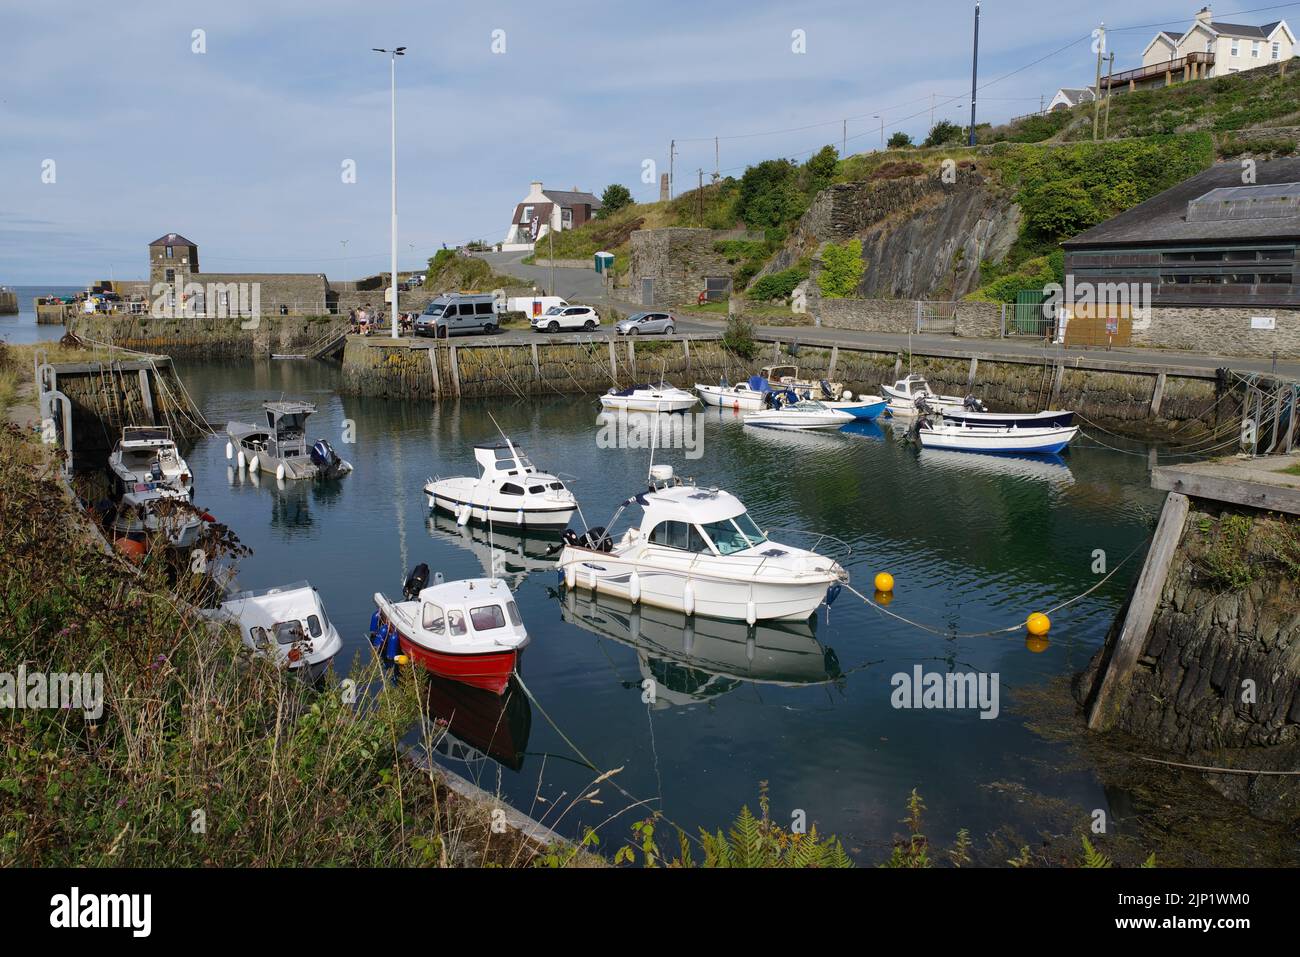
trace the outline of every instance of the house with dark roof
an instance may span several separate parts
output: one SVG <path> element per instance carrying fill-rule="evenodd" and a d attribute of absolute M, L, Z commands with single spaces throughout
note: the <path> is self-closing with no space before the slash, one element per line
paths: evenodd
<path fill-rule="evenodd" d="M 1285 20 L 1278 20 L 1259 25 L 1239 24 L 1215 20 L 1211 8 L 1207 6 L 1200 9 L 1186 31 L 1162 30 L 1155 35 L 1144 50 L 1142 67 L 1109 77 L 1109 87 L 1134 89 L 1144 86 L 1161 86 L 1184 80 L 1227 75 L 1288 60 L 1294 55 L 1295 37 Z"/>
<path fill-rule="evenodd" d="M 551 231 L 557 232 L 578 227 L 594 218 L 602 203 L 594 194 L 576 188 L 569 191 L 545 189 L 540 181 L 530 183 L 529 193 L 516 206 L 503 245 L 503 249 L 531 249 L 536 241 Z"/>
<path fill-rule="evenodd" d="M 1095 101 L 1095 91 L 1090 87 L 1082 88 L 1060 88 L 1047 106 L 1048 112 L 1069 109 L 1082 103 Z"/>
<path fill-rule="evenodd" d="M 1066 282 L 1065 304 L 1093 301 L 1103 305 L 1119 301 L 1141 305 L 1140 309 L 1116 312 L 1122 327 L 1131 322 L 1131 344 L 1194 351 L 1211 355 L 1300 357 L 1300 158 L 1219 164 L 1064 242 Z"/>

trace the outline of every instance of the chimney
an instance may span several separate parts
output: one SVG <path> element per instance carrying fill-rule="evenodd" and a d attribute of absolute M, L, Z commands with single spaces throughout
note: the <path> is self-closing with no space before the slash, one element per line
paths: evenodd
<path fill-rule="evenodd" d="M 1207 25 L 1211 23 L 1213 18 L 1213 14 L 1210 6 L 1206 5 L 1196 14 L 1196 20 Z"/>

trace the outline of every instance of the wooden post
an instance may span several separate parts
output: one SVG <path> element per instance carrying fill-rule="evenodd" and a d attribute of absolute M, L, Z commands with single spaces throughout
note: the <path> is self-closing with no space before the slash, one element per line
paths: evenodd
<path fill-rule="evenodd" d="M 452 377 L 453 393 L 458 398 L 461 394 L 461 388 L 458 364 L 458 347 L 454 346 L 450 346 L 449 358 Z"/>
<path fill-rule="evenodd" d="M 148 370 L 144 368 L 139 369 L 140 388 L 143 405 L 149 420 L 150 424 L 157 424 L 157 418 L 152 399 Z"/>
<path fill-rule="evenodd" d="M 834 345 L 832 348 L 827 376 L 828 380 L 833 381 L 838 358 L 838 345 Z"/>
<path fill-rule="evenodd" d="M 530 344 L 531 357 L 534 374 L 534 378 L 540 392 L 540 381 L 541 379 L 538 347 L 535 341 Z"/>
<path fill-rule="evenodd" d="M 1167 377 L 1166 373 L 1162 371 L 1157 375 L 1150 406 L 1150 414 L 1153 418 L 1159 415 L 1161 405 Z"/>
<path fill-rule="evenodd" d="M 428 352 L 430 359 L 432 375 L 434 398 L 441 398 L 441 393 L 440 376 L 437 357 L 438 347 L 435 345 L 429 348 Z"/>
<path fill-rule="evenodd" d="M 1166 499 L 1153 540 L 1118 637 L 1100 682 L 1088 720 L 1090 730 L 1107 730 L 1113 725 L 1133 668 L 1145 646 L 1153 619 L 1161 598 L 1171 562 L 1180 541 L 1191 502 L 1186 495 L 1171 491 Z"/>
<path fill-rule="evenodd" d="M 968 393 L 973 392 L 974 385 L 976 377 L 978 365 L 978 358 L 974 356 L 971 357 L 968 375 L 967 388 Z"/>
<path fill-rule="evenodd" d="M 612 338 L 608 341 L 610 375 L 615 384 L 618 384 L 617 365 L 617 361 L 616 357 L 615 344 Z"/>
<path fill-rule="evenodd" d="M 1056 408 L 1059 402 L 1063 383 L 1063 379 L 1065 368 L 1063 362 L 1058 361 L 1056 365 L 1050 401 L 1051 407 Z"/>

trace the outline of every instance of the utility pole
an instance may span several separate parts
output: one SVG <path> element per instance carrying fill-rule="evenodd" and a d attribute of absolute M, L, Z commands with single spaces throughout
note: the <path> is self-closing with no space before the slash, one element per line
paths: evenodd
<path fill-rule="evenodd" d="M 676 150 L 675 149 L 675 139 L 670 142 L 670 160 L 669 183 L 669 199 L 672 200 L 674 193 L 674 163 Z"/>
<path fill-rule="evenodd" d="M 884 132 L 885 128 L 883 115 L 879 116 L 881 124 L 880 127 L 880 139 L 882 152 L 885 148 L 885 139 Z"/>
<path fill-rule="evenodd" d="M 697 223 L 702 225 L 703 209 L 703 172 L 701 167 L 698 172 L 697 207 Z"/>
<path fill-rule="evenodd" d="M 847 154 L 847 119 L 842 120 L 842 143 L 841 158 L 844 158 Z"/>
<path fill-rule="evenodd" d="M 715 136 L 715 160 L 714 181 L 717 182 L 720 178 L 720 160 L 719 137 Z"/>
<path fill-rule="evenodd" d="M 1098 138 L 1100 115 L 1100 102 L 1101 92 L 1100 85 L 1102 60 L 1105 46 L 1105 29 L 1103 21 L 1099 28 L 1097 41 L 1095 45 L 1097 54 L 1096 65 L 1096 83 L 1094 87 L 1094 108 L 1093 139 L 1094 143 Z"/>
<path fill-rule="evenodd" d="M 977 0 L 975 13 L 974 28 L 974 42 L 972 72 L 972 86 L 969 139 L 967 144 L 971 147 L 975 146 L 976 136 L 975 128 L 976 124 L 977 67 L 978 63 L 978 49 L 980 14 L 980 4 Z"/>
<path fill-rule="evenodd" d="M 929 129 L 933 129 L 934 123 L 935 97 L 936 95 L 933 91 L 931 94 L 931 101 L 929 121 Z"/>
<path fill-rule="evenodd" d="M 1108 139 L 1109 112 L 1110 102 L 1112 92 L 1112 86 L 1113 70 L 1115 55 L 1113 51 L 1109 55 L 1109 62 L 1107 76 L 1107 83 L 1105 107 L 1103 126 L 1103 139 Z"/>
<path fill-rule="evenodd" d="M 1044 113 L 1045 101 L 1045 95 L 1040 93 L 1040 108 L 1039 113 L 1040 115 Z"/>
<path fill-rule="evenodd" d="M 553 245 L 554 228 L 548 228 L 548 256 L 550 260 L 550 296 L 556 296 L 555 269 L 555 263 Z"/>
<path fill-rule="evenodd" d="M 406 47 L 400 46 L 393 49 L 372 48 L 373 52 L 390 54 L 391 118 L 391 261 L 391 337 L 397 339 L 399 334 L 398 317 L 398 309 L 399 303 L 397 275 L 397 196 L 396 173 L 396 120 L 395 97 L 395 66 L 397 57 L 404 55 Z"/>

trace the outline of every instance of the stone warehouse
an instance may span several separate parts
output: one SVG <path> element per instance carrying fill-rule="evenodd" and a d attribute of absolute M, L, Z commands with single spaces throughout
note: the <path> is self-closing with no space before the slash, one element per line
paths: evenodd
<path fill-rule="evenodd" d="M 724 299 L 730 294 L 733 268 L 726 256 L 716 248 L 718 243 L 728 240 L 762 240 L 762 233 L 743 230 L 716 230 L 704 228 L 672 227 L 634 231 L 631 235 L 629 274 L 632 295 L 644 307 L 693 305 L 699 302 L 702 293 L 711 300 Z"/>

